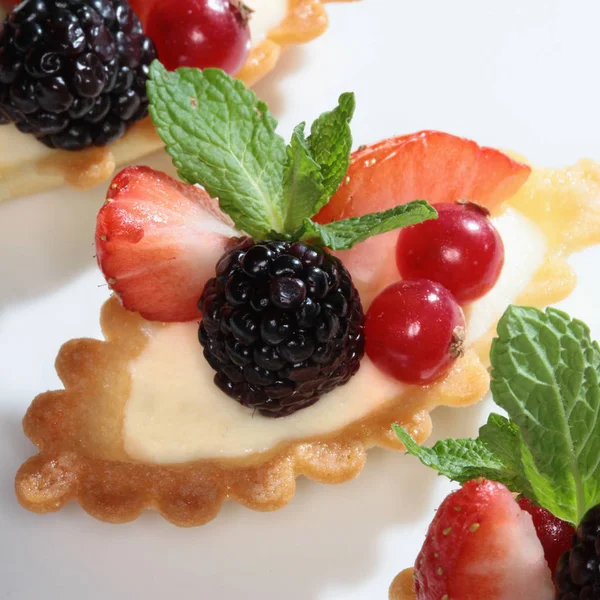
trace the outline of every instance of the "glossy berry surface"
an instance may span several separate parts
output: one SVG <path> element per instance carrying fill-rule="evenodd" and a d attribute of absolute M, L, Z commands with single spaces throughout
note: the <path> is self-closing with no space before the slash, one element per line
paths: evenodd
<path fill-rule="evenodd" d="M 343 183 L 315 218 L 320 223 L 329 223 L 336 220 L 360 216 L 377 211 L 383 211 L 422 197 L 433 205 L 455 201 L 465 198 L 489 209 L 493 210 L 514 195 L 528 179 L 531 171 L 529 166 L 515 161 L 498 150 L 480 146 L 473 141 L 437 131 L 423 131 L 389 139 L 360 149 L 352 154 L 351 163 Z M 363 299 L 375 293 L 384 285 L 398 280 L 396 262 L 380 258 L 393 256 L 399 232 L 389 232 L 370 238 L 343 252 L 342 260 L 351 273 Z"/>
<path fill-rule="evenodd" d="M 247 21 L 247 10 L 241 3 L 229 0 L 156 0 L 150 9 L 146 25 L 146 33 L 154 40 L 161 60 L 167 69 L 174 70 L 179 67 L 195 67 L 199 68 L 214 67 L 222 69 L 231 75 L 235 75 L 243 65 L 250 48 L 250 33 Z"/>
<path fill-rule="evenodd" d="M 546 510 L 532 503 L 529 499 L 522 497 L 518 503 L 521 509 L 525 511 L 531 515 L 536 532 L 544 550 L 546 560 L 552 572 L 554 573 L 558 562 L 561 555 L 571 547 L 573 537 L 575 530 L 572 525 L 559 519 Z"/>
<path fill-rule="evenodd" d="M 587 512 L 577 529 L 573 541 L 572 548 L 563 554 L 560 559 L 555 574 L 555 580 L 558 591 L 557 600 L 595 600 L 600 597 L 600 504 Z"/>
<path fill-rule="evenodd" d="M 199 340 L 204 349 L 204 355 L 211 367 L 216 371 L 215 382 L 220 389 L 246 406 L 258 409 L 264 416 L 277 417 L 288 415 L 313 404 L 324 394 L 345 383 L 357 372 L 364 352 L 363 313 L 359 297 L 347 271 L 341 262 L 322 249 L 298 242 L 255 242 L 248 238 L 241 238 L 221 259 L 216 266 L 216 277 L 207 282 L 199 304 L 203 317 L 199 330 Z"/>
<path fill-rule="evenodd" d="M 542 548 L 529 515 L 522 511 L 507 488 L 500 483 L 479 479 L 467 482 L 457 491 L 449 495 L 439 507 L 429 528 L 422 548 L 415 562 L 414 583 L 417 600 L 554 600 L 554 588 Z"/>
<path fill-rule="evenodd" d="M 471 302 L 483 296 L 494 286 L 500 275 L 504 262 L 504 249 L 501 237 L 489 218 L 488 211 L 474 203 L 437 203 L 438 218 L 419 225 L 408 227 L 399 233 L 396 249 L 396 259 L 398 270 L 404 279 L 424 278 L 439 282 L 451 292 L 460 304 Z"/>
<path fill-rule="evenodd" d="M 132 8 L 137 14 L 144 29 L 145 30 L 148 15 L 154 4 L 156 0 L 129 0 Z"/>
<path fill-rule="evenodd" d="M 121 137 L 128 126 L 146 116 L 148 103 L 145 87 L 149 65 L 156 55 L 153 43 L 143 35 L 140 22 L 125 0 L 87 0 L 64 2 L 53 0 L 27 0 L 14 9 L 4 22 L 0 35 L 0 123 L 13 122 L 21 132 L 32 134 L 49 147 L 70 150 L 78 150 L 92 145 L 103 146 Z"/>
<path fill-rule="evenodd" d="M 366 353 L 376 366 L 389 375 L 405 383 L 426 384 L 444 375 L 458 357 L 462 355 L 465 331 L 465 321 L 462 311 L 449 291 L 437 282 L 422 279 L 400 281 L 387 287 L 375 298 L 368 311 L 365 325 Z"/>

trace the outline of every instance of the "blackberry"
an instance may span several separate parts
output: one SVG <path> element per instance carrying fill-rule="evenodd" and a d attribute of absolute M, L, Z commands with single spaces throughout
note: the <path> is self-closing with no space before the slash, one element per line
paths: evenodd
<path fill-rule="evenodd" d="M 264 416 L 281 417 L 314 404 L 320 396 L 345 383 L 357 372 L 364 352 L 363 312 L 359 296 L 346 269 L 340 261 L 323 249 L 299 242 L 256 242 L 249 238 L 240 238 L 221 259 L 216 268 L 216 277 L 207 282 L 199 306 L 204 316 L 199 328 L 199 339 L 208 363 L 216 371 L 215 382 L 220 389 L 243 405 L 258 409 Z"/>
<path fill-rule="evenodd" d="M 588 511 L 577 529 L 573 539 L 573 547 L 562 555 L 557 566 L 555 576 L 557 591 L 557 600 L 600 600 L 600 504 Z"/>
<path fill-rule="evenodd" d="M 143 35 L 140 21 L 126 0 L 27 0 L 15 8 L 2 25 L 0 31 L 0 124 L 14 123 L 21 132 L 32 134 L 47 146 L 67 150 L 79 150 L 93 145 L 103 146 L 121 137 L 128 126 L 146 116 L 148 104 L 145 85 L 148 77 L 149 65 L 156 55 L 152 41 Z"/>

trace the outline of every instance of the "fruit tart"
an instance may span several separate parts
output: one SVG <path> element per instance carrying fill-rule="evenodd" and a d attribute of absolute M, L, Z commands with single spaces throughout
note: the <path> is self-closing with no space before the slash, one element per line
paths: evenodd
<path fill-rule="evenodd" d="M 168 71 L 156 60 L 150 68 L 150 115 L 181 180 L 146 167 L 128 167 L 113 179 L 97 219 L 96 242 L 98 264 L 114 294 L 101 311 L 105 341 L 81 339 L 65 343 L 55 364 L 66 389 L 37 396 L 24 418 L 24 431 L 40 450 L 16 474 L 16 491 L 22 506 L 37 512 L 56 511 L 75 498 L 93 517 L 119 523 L 136 518 L 143 509 L 154 509 L 179 526 L 199 525 L 213 518 L 226 498 L 259 510 L 279 509 L 292 498 L 298 474 L 323 483 L 340 483 L 359 474 L 370 446 L 403 449 L 390 424 L 399 423 L 420 443 L 431 433 L 430 411 L 439 405 L 462 406 L 479 401 L 488 390 L 487 352 L 496 321 L 508 304 L 518 299 L 541 306 L 569 294 L 575 281 L 564 258 L 568 252 L 599 240 L 600 224 L 597 203 L 600 167 L 587 161 L 569 170 L 537 171 L 501 152 L 452 135 L 430 131 L 394 138 L 351 152 L 350 122 L 355 106 L 353 93 L 341 94 L 337 108 L 320 116 L 310 127 L 300 123 L 286 146 L 267 107 L 240 82 L 218 69 Z"/>
<path fill-rule="evenodd" d="M 251 85 L 273 69 L 285 46 L 309 41 L 323 33 L 327 27 L 327 17 L 321 0 L 234 0 L 132 0 L 131 5 L 125 0 L 25 0 L 19 4 L 7 0 L 4 7 L 10 11 L 1 26 L 0 47 L 0 200 L 36 192 L 66 183 L 73 187 L 85 189 L 107 180 L 114 174 L 114 168 L 163 147 L 147 115 L 148 101 L 146 91 L 149 64 L 158 55 L 171 69 L 182 66 L 222 68 Z"/>
<path fill-rule="evenodd" d="M 492 413 L 476 439 L 441 440 L 431 448 L 419 447 L 401 426 L 395 430 L 411 455 L 463 486 L 445 499 L 435 515 L 413 568 L 400 573 L 390 587 L 389 600 L 473 600 L 484 598 L 491 600 L 554 600 L 594 599 L 600 597 L 600 480 L 598 470 L 600 462 L 600 346 L 591 340 L 588 326 L 553 308 L 544 312 L 534 308 L 510 306 L 500 321 L 491 351 L 493 399 L 509 416 Z"/>

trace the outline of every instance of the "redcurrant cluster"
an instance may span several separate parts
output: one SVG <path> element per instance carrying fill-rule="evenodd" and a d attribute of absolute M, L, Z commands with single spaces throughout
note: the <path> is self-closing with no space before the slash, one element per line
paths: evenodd
<path fill-rule="evenodd" d="M 366 316 L 366 352 L 370 359 L 385 372 L 403 382 L 415 384 L 426 384 L 446 374 L 454 361 L 463 353 L 465 334 L 465 319 L 461 307 L 482 297 L 494 286 L 500 275 L 504 262 L 504 249 L 501 237 L 489 218 L 487 210 L 473 203 L 459 202 L 437 204 L 438 218 L 402 230 L 399 235 L 396 250 L 396 263 L 402 280 L 387 287 L 374 300 Z"/>

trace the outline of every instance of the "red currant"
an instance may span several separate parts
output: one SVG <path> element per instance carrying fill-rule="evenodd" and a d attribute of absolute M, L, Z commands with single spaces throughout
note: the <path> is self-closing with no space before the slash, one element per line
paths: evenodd
<path fill-rule="evenodd" d="M 572 525 L 559 519 L 546 510 L 533 504 L 529 499 L 522 497 L 519 501 L 519 507 L 531 515 L 536 532 L 544 550 L 545 558 L 553 574 L 556 570 L 556 566 L 561 555 L 566 551 L 571 548 L 572 540 L 575 530 Z"/>
<path fill-rule="evenodd" d="M 246 8 L 239 2 L 231 0 L 156 0 L 150 10 L 146 25 L 146 33 L 154 42 L 160 59 L 167 69 L 173 70 L 179 67 L 195 67 L 199 68 L 214 67 L 220 68 L 232 75 L 236 74 L 242 66 L 250 50 L 250 32 L 247 21 Z"/>
<path fill-rule="evenodd" d="M 449 290 L 460 304 L 468 303 L 483 296 L 494 286 L 500 275 L 504 262 L 504 247 L 501 237 L 489 218 L 486 209 L 472 203 L 443 203 L 435 205 L 439 218 L 404 229 L 399 235 L 396 250 L 396 259 L 398 270 L 404 279 L 425 278 L 439 282 Z"/>
<path fill-rule="evenodd" d="M 465 320 L 461 309 L 450 292 L 440 284 L 429 280 L 421 279 L 400 281 L 385 288 L 374 300 L 367 313 L 365 328 L 366 352 L 375 365 L 386 373 L 403 382 L 415 384 L 426 384 L 442 376 L 448 371 L 455 359 L 462 355 L 465 332 Z"/>

